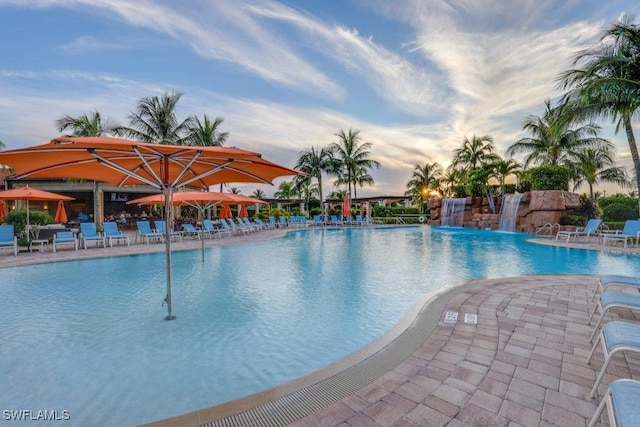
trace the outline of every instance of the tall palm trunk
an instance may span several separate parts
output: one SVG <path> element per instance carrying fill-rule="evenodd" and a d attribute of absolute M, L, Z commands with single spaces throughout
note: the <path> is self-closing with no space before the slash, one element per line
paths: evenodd
<path fill-rule="evenodd" d="M 633 131 L 631 122 L 629 114 L 624 114 L 622 118 L 629 145 L 631 155 L 634 167 L 635 176 L 636 182 L 636 187 L 638 198 L 639 208 L 640 210 L 640 157 L 639 155 L 635 137 Z"/>

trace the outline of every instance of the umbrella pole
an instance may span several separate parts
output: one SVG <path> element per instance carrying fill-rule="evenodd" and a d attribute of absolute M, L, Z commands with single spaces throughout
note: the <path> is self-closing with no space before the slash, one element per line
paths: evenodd
<path fill-rule="evenodd" d="M 166 219 L 165 234 L 166 258 L 166 277 L 167 293 L 164 302 L 166 302 L 168 307 L 168 313 L 164 320 L 173 320 L 177 317 L 172 314 L 172 303 L 171 280 L 171 244 L 170 246 L 171 229 L 173 225 L 172 194 L 172 189 L 170 186 L 166 186 L 164 190 L 165 194 L 165 215 Z"/>

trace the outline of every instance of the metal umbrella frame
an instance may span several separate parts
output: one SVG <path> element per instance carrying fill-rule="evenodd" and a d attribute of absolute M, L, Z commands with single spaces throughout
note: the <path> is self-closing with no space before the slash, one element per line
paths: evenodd
<path fill-rule="evenodd" d="M 173 223 L 173 193 L 178 189 L 186 187 L 205 189 L 216 184 L 238 182 L 246 182 L 272 184 L 275 178 L 291 175 L 301 175 L 298 171 L 281 166 L 264 159 L 257 152 L 225 147 L 199 147 L 167 145 L 104 137 L 79 137 L 63 136 L 52 140 L 46 144 L 17 149 L 0 151 L 0 162 L 13 168 L 17 178 L 73 178 L 95 180 L 120 186 L 146 184 L 160 190 L 171 203 L 165 203 L 165 217 L 168 224 Z M 165 239 L 167 292 L 164 301 L 169 309 L 165 320 L 173 320 L 171 284 L 171 241 L 167 225 Z"/>

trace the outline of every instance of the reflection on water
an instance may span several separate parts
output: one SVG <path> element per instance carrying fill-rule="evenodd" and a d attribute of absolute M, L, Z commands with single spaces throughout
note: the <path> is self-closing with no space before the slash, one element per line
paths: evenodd
<path fill-rule="evenodd" d="M 291 233 L 282 239 L 206 250 L 206 263 L 202 263 L 200 250 L 173 253 L 174 322 L 165 322 L 161 302 L 165 292 L 164 255 L 153 254 L 3 269 L 0 298 L 3 302 L 3 326 L 0 330 L 0 372 L 4 373 L 0 399 L 6 409 L 17 408 L 70 410 L 71 420 L 64 425 L 130 425 L 168 417 L 209 406 L 271 387 L 322 367 L 366 345 L 392 327 L 420 295 L 443 286 L 477 278 L 542 273 L 615 274 L 640 274 L 636 257 L 523 243 L 525 235 L 449 228 L 409 227 L 405 228 L 308 230 Z"/>

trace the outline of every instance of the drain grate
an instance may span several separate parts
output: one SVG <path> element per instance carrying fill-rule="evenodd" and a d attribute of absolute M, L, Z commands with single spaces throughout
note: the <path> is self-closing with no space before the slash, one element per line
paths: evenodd
<path fill-rule="evenodd" d="M 250 410 L 204 424 L 200 427 L 271 427 L 282 426 L 292 423 L 339 401 L 355 392 L 391 370 L 403 361 L 422 345 L 433 330 L 434 322 L 422 311 L 412 325 L 401 334 L 386 347 L 368 358 L 337 374 L 320 382 L 299 390 L 282 398 Z"/>

